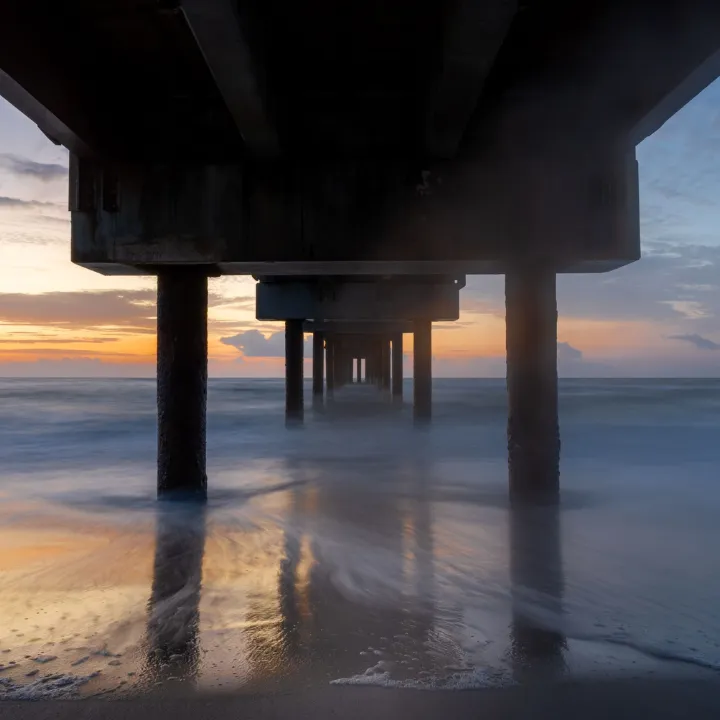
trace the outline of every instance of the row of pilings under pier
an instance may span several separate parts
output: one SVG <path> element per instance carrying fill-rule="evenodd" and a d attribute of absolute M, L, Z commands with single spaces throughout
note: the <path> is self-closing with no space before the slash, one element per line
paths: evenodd
<path fill-rule="evenodd" d="M 382 390 L 391 392 L 394 399 L 403 400 L 403 333 L 399 331 L 392 333 L 347 333 L 316 330 L 311 333 L 313 337 L 312 380 L 313 406 L 321 405 L 325 396 L 332 398 L 337 390 L 346 385 L 375 385 Z M 290 320 L 286 324 L 286 338 L 290 332 Z M 429 409 L 429 402 L 425 407 Z"/>
<path fill-rule="evenodd" d="M 534 267 L 516 270 L 506 275 L 506 332 L 508 412 L 508 456 L 511 497 L 552 502 L 558 498 L 560 441 L 558 414 L 556 277 L 553 270 Z M 208 301 L 207 270 L 191 267 L 164 269 L 158 272 L 157 343 L 158 466 L 158 494 L 162 496 L 205 498 L 207 490 L 206 457 L 207 357 L 207 315 Z M 323 389 L 331 397 L 339 386 L 358 380 L 356 363 L 360 357 L 361 382 L 375 383 L 401 399 L 403 387 L 402 362 L 402 333 L 376 338 L 363 353 L 348 354 L 331 335 L 318 332 L 313 339 L 313 395 L 316 400 Z M 304 322 L 292 319 L 286 323 L 286 410 L 289 425 L 302 423 L 304 403 L 303 390 Z M 430 321 L 414 322 L 414 416 L 420 420 L 430 420 L 432 404 L 432 337 Z M 322 357 L 327 372 L 323 378 Z"/>

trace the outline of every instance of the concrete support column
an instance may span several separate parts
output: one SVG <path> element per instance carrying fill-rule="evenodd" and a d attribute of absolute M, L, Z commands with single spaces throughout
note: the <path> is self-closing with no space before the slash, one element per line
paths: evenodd
<path fill-rule="evenodd" d="M 375 374 L 375 383 L 378 388 L 382 388 L 383 380 L 382 376 L 383 374 L 383 364 L 382 347 L 379 339 L 374 342 L 374 352 Z"/>
<path fill-rule="evenodd" d="M 328 397 L 332 397 L 334 393 L 336 383 L 335 372 L 335 339 L 332 335 L 328 335 L 325 342 L 326 348 L 326 373 L 327 391 Z"/>
<path fill-rule="evenodd" d="M 335 383 L 336 389 L 344 386 L 345 382 L 344 352 L 340 343 L 336 342 L 334 352 L 335 374 Z"/>
<path fill-rule="evenodd" d="M 556 501 L 559 495 L 559 467 L 560 443 L 558 414 L 556 275 L 552 268 L 517 268 L 505 276 L 506 305 L 507 384 L 509 409 L 508 428 L 509 481 L 511 497 L 526 500 Z"/>
<path fill-rule="evenodd" d="M 322 403 L 324 388 L 324 337 L 322 332 L 317 331 L 313 333 L 313 400 L 315 404 Z"/>
<path fill-rule="evenodd" d="M 382 373 L 382 377 L 381 386 L 383 390 L 390 390 L 391 386 L 391 363 L 390 340 L 384 337 L 381 341 Z"/>
<path fill-rule="evenodd" d="M 414 416 L 417 421 L 429 421 L 432 413 L 432 357 L 431 320 L 416 320 L 414 324 L 414 379 L 413 383 L 414 395 Z"/>
<path fill-rule="evenodd" d="M 188 496 L 205 499 L 207 486 L 206 463 L 207 344 L 207 316 L 208 300 L 207 277 L 206 271 L 193 267 L 163 269 L 158 275 L 157 298 L 157 392 L 158 426 L 157 488 L 159 496 Z"/>
<path fill-rule="evenodd" d="M 303 335 L 303 320 L 287 320 L 285 330 L 286 378 L 286 422 L 292 424 L 303 421 L 303 352 L 304 348 Z"/>
<path fill-rule="evenodd" d="M 402 399 L 403 393 L 403 337 L 402 333 L 398 333 L 392 336 L 392 393 L 394 398 Z"/>
<path fill-rule="evenodd" d="M 362 358 L 358 357 L 356 360 L 357 366 L 357 382 L 359 385 L 362 381 Z"/>

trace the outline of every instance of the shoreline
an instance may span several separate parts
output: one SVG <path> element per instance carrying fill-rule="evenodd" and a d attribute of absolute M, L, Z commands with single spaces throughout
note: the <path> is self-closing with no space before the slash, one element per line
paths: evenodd
<path fill-rule="evenodd" d="M 169 716 L 176 720 L 235 720 L 239 717 L 288 718 L 342 718 L 346 720 L 389 720 L 401 717 L 425 719 L 441 717 L 464 718 L 549 718 L 589 720 L 612 717 L 690 718 L 697 720 L 720 717 L 720 678 L 716 680 L 641 680 L 573 681 L 545 684 L 531 684 L 506 688 L 458 691 L 415 692 L 408 690 L 373 688 L 332 687 L 326 689 L 268 694 L 200 694 L 194 697 L 165 695 L 123 700 L 77 700 L 22 702 L 0 702 L 0 720 L 147 720 Z"/>

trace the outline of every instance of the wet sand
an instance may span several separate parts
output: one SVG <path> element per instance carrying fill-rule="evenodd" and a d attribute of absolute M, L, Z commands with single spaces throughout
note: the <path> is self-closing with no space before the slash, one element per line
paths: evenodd
<path fill-rule="evenodd" d="M 415 695 L 517 686 L 534 688 L 590 678 L 616 682 L 586 688 L 591 696 L 595 687 L 632 688 L 617 678 L 630 678 L 642 684 L 655 675 L 680 690 L 683 682 L 718 678 L 714 668 L 607 638 L 602 642 L 565 636 L 561 622 L 565 579 L 562 567 L 558 508 L 494 508 L 493 513 L 508 520 L 508 560 L 500 568 L 474 565 L 472 572 L 449 553 L 460 549 L 430 530 L 429 504 L 402 495 L 405 512 L 397 517 L 384 495 L 324 490 L 302 485 L 253 498 L 250 514 L 228 516 L 221 507 L 156 502 L 148 513 L 110 523 L 70 511 L 62 520 L 58 508 L 26 507 L 26 520 L 6 518 L 0 560 L 2 627 L 0 631 L 0 698 L 11 701 L 103 697 L 156 703 L 152 698 L 197 700 L 220 692 L 244 694 L 236 701 L 252 705 L 271 701 L 283 713 L 287 696 L 300 693 L 298 702 L 328 702 L 328 712 L 357 696 L 415 704 Z M 474 694 L 465 703 L 514 703 L 523 690 Z M 488 548 L 467 548 L 473 560 L 487 558 Z M 495 579 L 496 569 L 510 576 L 507 591 Z M 454 525 L 452 540 L 465 548 L 460 525 Z"/>
<path fill-rule="evenodd" d="M 591 720 L 652 718 L 658 720 L 673 718 L 714 719 L 720 716 L 720 683 L 696 681 L 647 681 L 577 682 L 524 687 L 457 692 L 441 691 L 432 693 L 372 688 L 338 688 L 278 694 L 250 695 L 204 695 L 191 699 L 155 698 L 121 701 L 66 701 L 23 703 L 12 702 L 0 703 L 0 720 L 157 720 L 163 718 L 178 720 L 235 720 L 239 718 L 294 719 L 393 720 L 400 718 L 460 718 L 517 719 L 524 718 L 570 720 Z"/>
<path fill-rule="evenodd" d="M 17 700 L 34 700 L 22 713 L 43 713 L 47 699 L 61 712 L 142 717 L 168 707 L 179 717 L 206 712 L 257 714 L 266 710 L 280 717 L 404 713 L 430 717 L 452 706 L 460 716 L 490 709 L 501 715 L 530 708 L 628 706 L 671 712 L 696 706 L 698 714 L 718 693 L 720 663 L 719 592 L 713 557 L 704 550 L 713 543 L 718 508 L 705 488 L 715 487 L 716 463 L 706 472 L 703 466 L 645 469 L 620 460 L 598 467 L 596 459 L 566 462 L 562 503 L 559 509 L 509 506 L 504 450 L 489 458 L 469 441 L 474 424 L 418 429 L 384 413 L 357 418 L 315 413 L 303 431 L 278 433 L 259 457 L 216 470 L 207 506 L 159 503 L 137 486 L 151 481 L 151 472 L 139 478 L 127 469 L 129 490 L 120 480 L 109 493 L 102 469 L 55 478 L 53 465 L 46 470 L 44 499 L 21 495 L 21 489 L 39 487 L 33 469 L 0 491 L 0 712 L 11 712 Z"/>

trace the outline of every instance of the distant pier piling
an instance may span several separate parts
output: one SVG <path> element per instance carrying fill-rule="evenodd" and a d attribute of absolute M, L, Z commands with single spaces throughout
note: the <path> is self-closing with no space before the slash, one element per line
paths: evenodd
<path fill-rule="evenodd" d="M 325 341 L 326 353 L 326 389 L 328 398 L 333 397 L 335 388 L 335 338 L 331 335 L 326 335 Z"/>
<path fill-rule="evenodd" d="M 403 337 L 402 333 L 396 333 L 392 338 L 392 394 L 394 399 L 398 400 L 402 400 L 403 392 Z"/>
<path fill-rule="evenodd" d="M 325 355 L 324 344 L 325 346 L 324 336 L 322 332 L 317 331 L 312 334 L 313 340 L 313 383 L 312 387 L 313 401 L 313 405 L 322 405 L 324 390 L 324 373 Z"/>
<path fill-rule="evenodd" d="M 414 419 L 419 422 L 426 422 L 431 419 L 432 411 L 432 337 L 431 333 L 432 323 L 428 320 L 416 320 L 414 324 L 414 378 L 413 382 L 414 394 Z"/>

